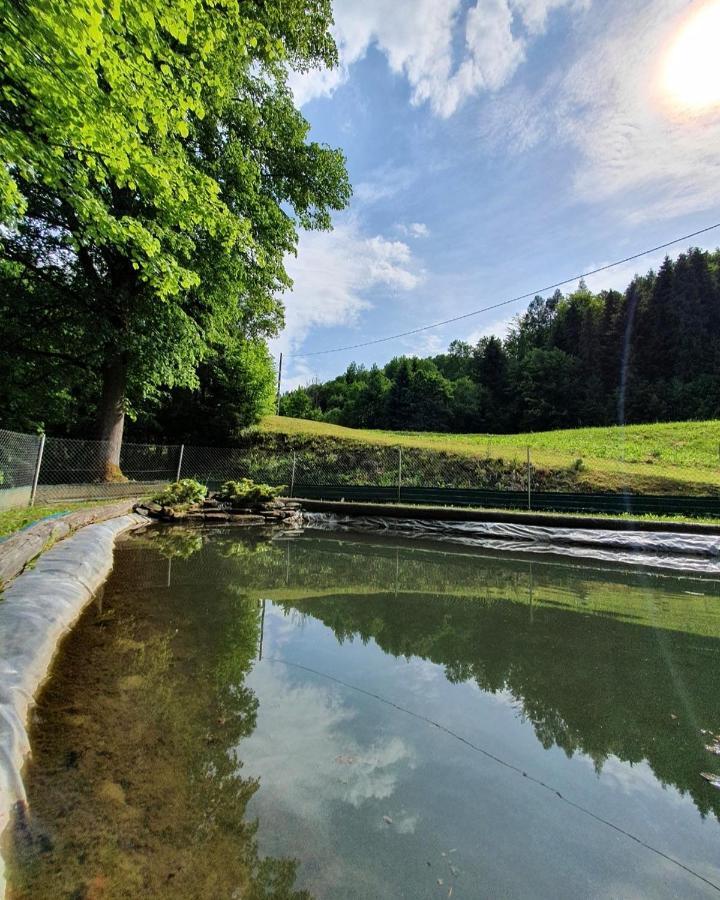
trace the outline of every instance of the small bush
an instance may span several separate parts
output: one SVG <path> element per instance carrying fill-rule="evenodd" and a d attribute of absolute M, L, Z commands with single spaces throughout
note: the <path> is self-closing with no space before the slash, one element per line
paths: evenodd
<path fill-rule="evenodd" d="M 219 499 L 238 505 L 250 505 L 270 501 L 282 492 L 282 486 L 276 487 L 260 483 L 256 483 L 249 479 L 244 478 L 237 481 L 228 481 L 223 484 L 219 495 Z"/>
<path fill-rule="evenodd" d="M 197 481 L 188 478 L 173 483 L 169 485 L 161 492 L 151 499 L 163 506 L 172 506 L 197 503 L 203 500 L 206 494 L 206 487 Z"/>
<path fill-rule="evenodd" d="M 570 466 L 571 471 L 576 472 L 581 472 L 586 470 L 586 464 L 582 458 L 576 458 Z"/>

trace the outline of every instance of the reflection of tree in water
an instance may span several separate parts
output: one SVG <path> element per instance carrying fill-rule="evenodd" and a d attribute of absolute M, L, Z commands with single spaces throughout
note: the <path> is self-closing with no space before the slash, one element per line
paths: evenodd
<path fill-rule="evenodd" d="M 720 705 L 717 698 L 717 673 L 720 669 L 720 602 L 715 581 L 698 585 L 685 579 L 563 565 L 537 565 L 511 558 L 425 550 L 344 538 L 268 542 L 266 536 L 238 542 L 235 535 L 216 533 L 197 556 L 183 564 L 190 579 L 200 568 L 241 587 L 253 596 L 269 596 L 286 607 L 317 618 L 332 629 L 339 640 L 373 640 L 385 651 L 398 657 L 420 657 L 441 664 L 451 682 L 474 680 L 486 691 L 509 690 L 519 700 L 543 747 L 560 746 L 569 755 L 581 750 L 592 758 L 598 770 L 610 754 L 629 762 L 648 761 L 660 781 L 690 793 L 700 811 L 720 813 L 720 796 L 698 776 L 700 771 L 718 768 L 703 748 L 707 740 L 699 728 L 720 731 Z M 687 594 L 701 590 L 710 596 L 701 599 Z"/>
<path fill-rule="evenodd" d="M 147 539 L 158 552 L 166 559 L 188 559 L 203 548 L 204 537 L 201 531 L 196 528 L 180 526 L 174 526 L 170 528 L 155 527 L 148 530 Z"/>
<path fill-rule="evenodd" d="M 236 584 L 326 623 L 340 640 L 374 640 L 385 651 L 396 656 L 424 658 L 443 665 L 450 681 L 474 680 L 486 691 L 510 690 L 520 702 L 543 747 L 558 746 L 570 754 L 581 750 L 594 760 L 598 770 L 610 754 L 630 763 L 647 759 L 659 780 L 690 793 L 701 812 L 720 812 L 719 796 L 699 778 L 699 771 L 714 767 L 699 728 L 720 729 L 716 682 L 720 652 L 720 614 L 717 597 L 700 600 L 686 596 L 698 586 L 679 578 L 657 579 L 646 574 L 606 572 L 567 566 L 536 566 L 534 577 L 527 562 L 400 549 L 332 539 L 268 543 L 260 553 L 224 548 L 220 538 L 216 554 L 212 545 L 203 552 Z M 702 590 L 715 593 L 717 585 L 709 582 Z"/>
<path fill-rule="evenodd" d="M 15 830 L 14 898 L 175 896 L 294 897 L 295 864 L 287 860 L 259 860 L 253 825 L 244 821 L 245 807 L 258 784 L 240 777 L 231 748 L 255 727 L 256 698 L 243 686 L 258 644 L 260 597 L 325 622 L 341 640 L 375 641 L 387 654 L 428 659 L 443 666 L 450 681 L 476 681 L 485 691 L 512 691 L 543 745 L 587 753 L 599 768 L 611 753 L 630 763 L 647 759 L 660 780 L 690 793 L 701 812 L 720 812 L 720 798 L 698 775 L 714 765 L 704 752 L 699 727 L 720 727 L 716 687 L 720 641 L 718 600 L 683 596 L 689 582 L 548 565 L 531 567 L 523 561 L 350 540 L 268 541 L 267 532 L 193 532 L 152 530 L 120 551 L 101 613 L 90 609 L 67 641 L 39 705 L 28 776 L 31 818 Z"/>
<path fill-rule="evenodd" d="M 700 727 L 717 729 L 720 724 L 717 689 L 720 654 L 720 641 L 544 607 L 535 608 L 532 623 L 526 607 L 454 597 L 363 596 L 286 601 L 284 606 L 317 618 L 333 629 L 339 639 L 373 639 L 386 652 L 398 657 L 421 657 L 442 665 L 451 682 L 474 680 L 484 690 L 492 692 L 508 690 L 519 700 L 543 747 L 558 745 L 569 755 L 579 750 L 591 756 L 599 770 L 610 754 L 632 763 L 647 759 L 659 780 L 690 793 L 701 812 L 720 812 L 717 792 L 704 784 L 698 773 L 714 765 L 703 748 L 707 740 L 699 731 Z"/>
<path fill-rule="evenodd" d="M 258 858 L 254 826 L 244 820 L 245 808 L 258 782 L 240 777 L 231 749 L 255 728 L 257 700 L 243 682 L 254 656 L 258 638 L 258 605 L 229 588 L 213 585 L 212 615 L 204 615 L 206 599 L 181 587 L 156 596 L 165 574 L 165 561 L 143 551 L 118 554 L 116 570 L 103 599 L 103 610 L 89 609 L 64 644 L 52 678 L 40 698 L 31 735 L 33 754 L 27 773 L 29 815 L 17 820 L 9 875 L 13 898 L 100 897 L 186 897 L 301 898 L 309 895 L 293 891 L 295 861 Z M 139 583 L 138 565 L 154 587 L 144 595 L 122 596 L 124 583 Z"/>

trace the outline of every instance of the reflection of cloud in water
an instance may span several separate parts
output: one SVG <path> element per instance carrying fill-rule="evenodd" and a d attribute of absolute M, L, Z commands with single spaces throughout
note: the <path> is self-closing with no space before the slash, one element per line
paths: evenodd
<path fill-rule="evenodd" d="M 268 662 L 256 665 L 247 683 L 260 699 L 257 729 L 236 748 L 237 758 L 242 761 L 244 777 L 259 776 L 263 793 L 267 799 L 269 795 L 302 817 L 322 819 L 327 813 L 327 803 L 345 803 L 357 808 L 369 800 L 382 800 L 393 796 L 402 768 L 414 766 L 413 754 L 401 737 L 390 737 L 362 746 L 351 733 L 350 724 L 357 713 L 343 702 L 338 689 L 306 683 L 294 685 L 288 679 L 282 664 Z M 412 831 L 415 823 L 407 815 L 396 823 L 399 830 Z"/>
<path fill-rule="evenodd" d="M 420 816 L 416 815 L 408 814 L 404 812 L 399 816 L 396 815 L 393 820 L 394 828 L 401 834 L 414 834 L 417 825 L 420 820 Z"/>
<path fill-rule="evenodd" d="M 384 799 L 390 797 L 394 792 L 397 780 L 399 764 L 410 761 L 410 755 L 403 741 L 396 737 L 387 741 L 374 743 L 366 752 L 358 751 L 357 755 L 347 765 L 348 770 L 347 777 L 342 779 L 343 783 L 347 782 L 347 792 L 343 798 L 357 809 L 367 799 Z"/>
<path fill-rule="evenodd" d="M 272 601 L 265 601 L 267 605 L 265 615 L 265 638 L 266 652 L 273 650 L 279 650 L 304 630 L 305 617 L 296 611 L 284 612 L 275 607 Z"/>
<path fill-rule="evenodd" d="M 612 755 L 603 760 L 600 774 L 602 778 L 608 779 L 620 788 L 625 794 L 644 793 L 650 796 L 657 792 L 658 780 L 649 764 L 644 760 L 634 763 L 625 762 Z M 688 802 L 673 785 L 664 785 L 664 797 L 683 803 Z M 583 757 L 591 764 L 592 760 L 588 757 Z"/>

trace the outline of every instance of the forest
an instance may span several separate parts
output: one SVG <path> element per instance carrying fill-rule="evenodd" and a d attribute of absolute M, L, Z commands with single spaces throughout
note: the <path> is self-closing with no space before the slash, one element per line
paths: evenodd
<path fill-rule="evenodd" d="M 524 313 L 515 317 L 506 337 L 484 336 L 475 345 L 455 339 L 445 353 L 427 358 L 397 356 L 383 367 L 351 364 L 343 374 L 325 383 L 313 383 L 283 395 L 279 409 L 282 415 L 325 421 L 346 426 L 395 430 L 506 433 L 600 425 L 717 418 L 720 414 L 720 250 L 708 252 L 690 248 L 674 261 L 667 257 L 657 271 L 634 277 L 624 292 L 609 290 L 592 293 L 582 280 L 574 292 L 534 298 Z"/>

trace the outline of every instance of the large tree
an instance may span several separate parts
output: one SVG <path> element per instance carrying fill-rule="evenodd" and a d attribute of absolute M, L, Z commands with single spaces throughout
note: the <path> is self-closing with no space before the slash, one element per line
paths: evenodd
<path fill-rule="evenodd" d="M 116 475 L 127 406 L 164 387 L 195 386 L 198 364 L 242 337 L 252 341 L 275 333 L 283 322 L 279 294 L 290 285 L 283 259 L 296 250 L 297 228 L 330 228 L 330 211 L 345 206 L 351 193 L 341 152 L 308 140 L 309 125 L 295 107 L 287 82 L 289 70 L 336 64 L 329 0 L 12 0 L 0 0 L 0 208 L 5 275 L 33 285 L 47 325 L 75 338 L 68 347 L 43 347 L 39 331 L 35 346 L 72 366 L 84 366 L 99 380 L 99 436 L 108 443 L 106 476 Z M 18 338 L 16 353 L 29 348 Z"/>

